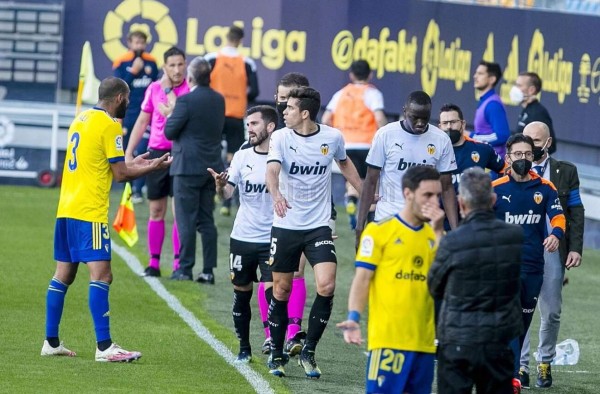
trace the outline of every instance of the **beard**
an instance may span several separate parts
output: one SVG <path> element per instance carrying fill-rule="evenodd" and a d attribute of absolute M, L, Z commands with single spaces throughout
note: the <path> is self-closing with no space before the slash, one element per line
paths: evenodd
<path fill-rule="evenodd" d="M 125 101 L 123 101 L 116 110 L 115 117 L 115 118 L 122 119 L 125 117 L 127 108 L 127 102 Z"/>
<path fill-rule="evenodd" d="M 251 145 L 254 146 L 258 146 L 268 138 L 268 134 L 266 131 L 262 131 L 262 132 L 256 134 L 256 136 L 254 141 L 253 143 L 251 139 Z"/>

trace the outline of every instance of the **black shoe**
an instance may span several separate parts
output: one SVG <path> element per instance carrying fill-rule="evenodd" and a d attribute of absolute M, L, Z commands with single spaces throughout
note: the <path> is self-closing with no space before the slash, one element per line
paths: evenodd
<path fill-rule="evenodd" d="M 522 388 L 530 389 L 530 379 L 529 372 L 524 369 L 526 368 L 522 367 L 521 367 L 519 371 L 519 379 L 521 383 Z"/>
<path fill-rule="evenodd" d="M 550 363 L 540 363 L 537 367 L 537 377 L 536 386 L 540 388 L 548 388 L 552 386 L 552 380 L 551 367 Z"/>
<path fill-rule="evenodd" d="M 172 280 L 187 281 L 191 281 L 193 280 L 192 276 L 184 273 L 180 271 L 174 271 L 170 278 Z"/>
<path fill-rule="evenodd" d="M 286 342 L 284 348 L 284 352 L 288 354 L 291 357 L 298 355 L 302 349 L 304 340 L 306 337 L 306 333 L 303 331 L 298 331 L 291 339 Z"/>
<path fill-rule="evenodd" d="M 211 274 L 201 273 L 196 280 L 196 282 L 203 284 L 209 284 L 214 285 L 215 283 L 215 281 L 214 274 Z"/>
<path fill-rule="evenodd" d="M 147 277 L 161 277 L 161 273 L 160 269 L 158 269 L 148 266 L 144 271 L 144 272 L 142 275 L 142 276 Z"/>

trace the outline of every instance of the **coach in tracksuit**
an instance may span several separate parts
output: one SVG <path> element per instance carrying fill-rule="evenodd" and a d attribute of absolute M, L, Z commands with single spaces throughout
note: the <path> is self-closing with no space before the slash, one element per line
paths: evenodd
<path fill-rule="evenodd" d="M 494 208 L 497 217 L 508 223 L 520 224 L 524 228 L 525 241 L 523 247 L 523 260 L 521 268 L 521 296 L 522 314 L 525 332 L 531 323 L 542 284 L 544 271 L 544 249 L 550 252 L 557 250 L 560 240 L 564 235 L 566 222 L 556 188 L 551 182 L 542 178 L 531 170 L 533 158 L 534 142 L 530 137 L 522 134 L 515 134 L 507 140 L 505 160 L 510 167 L 507 175 L 494 181 L 493 185 L 497 198 Z M 515 354 L 515 377 L 518 377 L 520 351 L 524 338 L 524 334 L 519 337 L 518 346 L 515 340 L 512 348 Z M 551 231 L 546 230 L 546 215 L 549 219 Z"/>

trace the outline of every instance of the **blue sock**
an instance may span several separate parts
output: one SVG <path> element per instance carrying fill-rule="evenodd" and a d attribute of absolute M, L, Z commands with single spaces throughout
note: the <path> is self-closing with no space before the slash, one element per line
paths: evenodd
<path fill-rule="evenodd" d="M 91 281 L 89 285 L 89 306 L 92 316 L 94 324 L 97 343 L 98 342 L 110 340 L 109 302 L 109 283 L 98 281 Z"/>
<path fill-rule="evenodd" d="M 55 278 L 52 278 L 48 286 L 46 302 L 46 338 L 58 338 L 59 326 L 61 319 L 64 305 L 64 301 L 68 288 L 69 287 Z"/>

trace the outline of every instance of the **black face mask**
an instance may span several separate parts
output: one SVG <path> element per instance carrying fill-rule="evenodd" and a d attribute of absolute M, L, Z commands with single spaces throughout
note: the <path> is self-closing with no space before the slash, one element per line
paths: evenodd
<path fill-rule="evenodd" d="M 276 108 L 278 113 L 281 118 L 282 120 L 283 118 L 283 113 L 284 111 L 287 107 L 287 102 L 276 102 Z"/>
<path fill-rule="evenodd" d="M 528 173 L 532 166 L 532 162 L 526 159 L 520 159 L 512 162 L 512 168 L 514 172 L 520 176 L 524 176 Z"/>
<path fill-rule="evenodd" d="M 533 161 L 537 162 L 538 161 L 542 158 L 545 152 L 545 149 L 543 148 L 538 147 L 534 147 L 533 152 Z"/>
<path fill-rule="evenodd" d="M 453 145 L 459 141 L 461 137 L 461 133 L 462 134 L 460 130 L 449 129 L 447 132 Z"/>
<path fill-rule="evenodd" d="M 134 51 L 134 58 L 140 57 L 142 56 L 143 50 L 138 50 Z"/>

